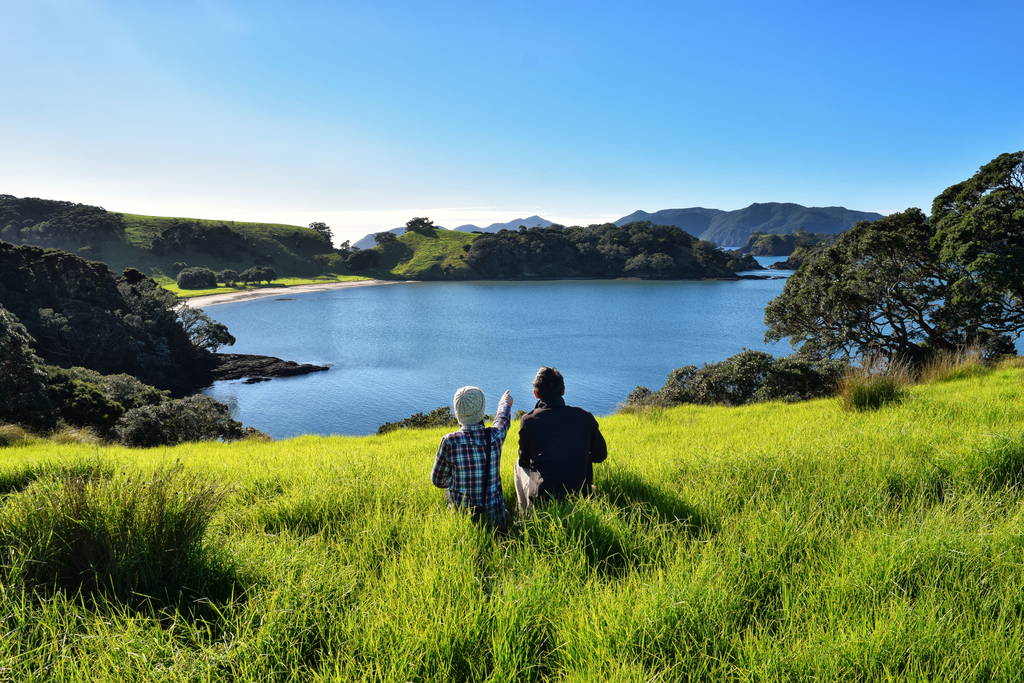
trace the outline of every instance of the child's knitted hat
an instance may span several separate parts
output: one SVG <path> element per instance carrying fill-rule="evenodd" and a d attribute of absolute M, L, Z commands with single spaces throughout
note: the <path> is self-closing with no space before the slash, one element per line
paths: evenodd
<path fill-rule="evenodd" d="M 453 400 L 453 405 L 455 416 L 459 423 L 464 426 L 474 425 L 481 422 L 484 418 L 485 400 L 484 393 L 476 386 L 466 386 L 456 390 Z"/>

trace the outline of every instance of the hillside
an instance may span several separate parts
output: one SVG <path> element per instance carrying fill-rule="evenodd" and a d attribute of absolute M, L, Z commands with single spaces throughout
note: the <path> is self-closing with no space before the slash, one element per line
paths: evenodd
<path fill-rule="evenodd" d="M 493 233 L 503 230 L 514 230 L 522 226 L 529 227 L 548 227 L 555 224 L 539 216 L 534 215 L 527 218 L 516 219 L 502 223 L 493 223 L 485 227 L 469 224 L 460 225 L 451 230 L 468 233 L 477 232 Z M 359 249 L 367 249 L 376 246 L 375 235 L 378 233 L 370 233 L 352 244 Z M 403 234 L 406 230 L 405 225 L 385 231 L 397 236 Z M 449 230 L 443 226 L 435 225 L 434 227 L 440 230 Z"/>
<path fill-rule="evenodd" d="M 674 225 L 700 238 L 724 247 L 735 247 L 746 243 L 751 234 L 756 232 L 786 234 L 802 230 L 813 233 L 840 233 L 861 220 L 877 220 L 883 216 L 877 213 L 850 210 L 843 207 L 806 207 L 798 204 L 769 202 L 752 204 L 742 209 L 727 211 L 697 207 L 684 209 L 669 209 L 653 212 L 637 211 L 615 221 L 616 226 L 639 220 L 649 220 L 657 224 Z"/>
<path fill-rule="evenodd" d="M 466 262 L 469 247 L 477 235 L 447 230 L 437 230 L 433 236 L 426 236 L 412 231 L 402 234 L 394 241 L 372 250 L 380 255 L 375 268 L 369 272 L 375 276 L 390 279 L 468 279 L 474 275 Z"/>
<path fill-rule="evenodd" d="M 156 270 L 172 275 L 177 272 L 175 262 L 218 270 L 229 268 L 241 270 L 257 265 L 271 265 L 282 275 L 307 276 L 327 271 L 332 247 L 310 228 L 280 224 L 172 217 L 162 217 L 112 212 L 99 207 L 60 201 L 0 195 L 0 239 L 8 242 L 58 248 L 92 259 L 104 262 L 117 271 L 131 266 L 152 274 Z"/>
<path fill-rule="evenodd" d="M 1024 468 L 1024 371 L 1002 370 L 983 377 L 917 387 L 903 404 L 872 413 L 843 413 L 835 400 L 729 408 L 687 407 L 601 418 L 611 451 L 607 463 L 596 467 L 594 498 L 540 511 L 507 537 L 494 537 L 448 509 L 427 478 L 441 430 L 401 431 L 373 438 L 301 438 L 274 443 L 194 444 L 143 451 L 47 442 L 2 448 L 3 528 L 11 528 L 62 477 L 80 477 L 99 461 L 120 477 L 178 462 L 189 472 L 223 487 L 224 497 L 186 582 L 165 585 L 180 602 L 159 598 L 150 606 L 115 597 L 84 601 L 59 591 L 46 600 L 31 599 L 24 584 L 6 579 L 0 601 L 7 625 L 0 653 L 10 678 L 147 679 L 156 671 L 175 679 L 495 680 L 874 679 L 1013 679 L 1024 667 L 1024 623 L 1020 619 L 1024 548 L 1020 540 Z M 518 442 L 512 429 L 501 466 L 507 483 Z"/>

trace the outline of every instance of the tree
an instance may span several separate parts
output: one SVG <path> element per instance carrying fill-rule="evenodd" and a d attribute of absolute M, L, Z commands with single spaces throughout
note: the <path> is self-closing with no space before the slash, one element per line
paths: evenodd
<path fill-rule="evenodd" d="M 183 289 L 211 289 L 217 287 L 217 276 L 213 271 L 207 268 L 197 267 L 191 267 L 183 270 L 179 273 L 176 280 L 179 287 Z"/>
<path fill-rule="evenodd" d="M 967 336 L 1018 335 L 1024 325 L 1024 150 L 1001 155 L 985 165 L 971 178 L 946 189 L 933 202 L 932 215 L 935 231 L 932 243 L 949 272 L 950 282 L 944 323 L 949 324 L 950 317 L 967 329 Z"/>
<path fill-rule="evenodd" d="M 239 281 L 239 274 L 234 270 L 230 269 L 226 269 L 219 272 L 216 277 L 219 282 L 223 282 L 227 286 L 232 287 Z"/>
<path fill-rule="evenodd" d="M 1007 350 L 1024 329 L 1024 152 L 1002 155 L 981 168 L 972 178 L 950 187 L 935 199 L 931 221 L 918 209 L 908 209 L 872 223 L 860 222 L 830 245 L 816 247 L 806 253 L 804 264 L 787 282 L 782 294 L 766 306 L 767 340 L 789 339 L 803 351 L 820 356 L 870 354 L 918 363 L 936 351 L 980 345 L 988 355 Z"/>
<path fill-rule="evenodd" d="M 436 228 L 431 219 L 424 217 L 414 217 L 407 222 L 405 228 L 405 232 L 413 232 L 428 236 L 433 236 L 436 232 Z"/>
<path fill-rule="evenodd" d="M 333 245 L 333 231 L 326 223 L 320 222 L 313 222 L 309 224 L 309 228 L 316 232 L 319 235 L 326 241 L 328 245 Z"/>
<path fill-rule="evenodd" d="M 926 348 L 949 348 L 964 341 L 952 330 L 939 324 L 940 313 L 947 290 L 948 275 L 930 243 L 933 232 L 928 220 L 919 209 L 909 209 L 873 222 L 861 222 L 842 235 L 834 244 L 824 248 L 788 279 L 782 293 L 767 305 L 765 315 L 768 340 L 777 341 L 787 337 L 804 352 L 821 357 L 839 354 L 850 356 L 867 353 L 918 361 Z"/>
<path fill-rule="evenodd" d="M 49 411 L 50 407 L 47 391 L 46 376 L 40 367 L 41 362 L 32 349 L 33 340 L 26 329 L 11 312 L 0 305 L 0 422 L 20 423 L 35 426 L 43 426 L 50 423 Z"/>
<path fill-rule="evenodd" d="M 212 353 L 217 351 L 221 346 L 229 346 L 234 344 L 236 340 L 230 333 L 226 325 L 213 320 L 201 310 L 182 303 L 178 308 L 178 318 L 182 327 L 195 347 Z"/>
<path fill-rule="evenodd" d="M 377 246 L 383 246 L 397 241 L 397 237 L 393 232 L 385 231 L 374 234 L 374 240 Z"/>
<path fill-rule="evenodd" d="M 279 276 L 273 268 L 266 266 L 262 266 L 255 268 L 256 273 L 255 273 L 257 281 L 265 282 L 268 285 Z"/>

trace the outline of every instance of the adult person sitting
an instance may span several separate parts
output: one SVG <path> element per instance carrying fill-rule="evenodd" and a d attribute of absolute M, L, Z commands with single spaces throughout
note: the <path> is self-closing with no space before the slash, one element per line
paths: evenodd
<path fill-rule="evenodd" d="M 541 367 L 533 381 L 534 393 L 538 401 L 535 408 L 521 419 L 519 434 L 519 470 L 516 477 L 517 497 L 521 509 L 527 508 L 534 492 L 537 500 L 555 499 L 560 500 L 572 495 L 586 495 L 591 492 L 593 483 L 593 463 L 603 462 L 607 456 L 607 447 L 596 420 L 592 414 L 580 408 L 565 405 L 564 397 L 564 380 L 557 368 Z"/>
<path fill-rule="evenodd" d="M 462 427 L 457 431 L 445 435 L 440 442 L 431 476 L 432 483 L 437 487 L 447 489 L 447 498 L 450 505 L 468 508 L 475 518 L 497 527 L 506 526 L 507 517 L 500 476 L 500 455 L 509 425 L 513 400 L 508 390 L 500 398 L 492 426 L 484 427 L 485 397 L 479 387 L 467 386 L 457 390 L 453 399 L 454 414 Z"/>

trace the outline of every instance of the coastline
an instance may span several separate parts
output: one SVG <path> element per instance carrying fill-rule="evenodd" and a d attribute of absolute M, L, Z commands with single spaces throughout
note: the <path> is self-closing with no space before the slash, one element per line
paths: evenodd
<path fill-rule="evenodd" d="M 329 282 L 279 287 L 266 287 L 242 291 L 214 294 L 183 299 L 183 304 L 193 308 L 203 308 L 208 306 L 269 297 L 280 296 L 355 287 L 401 284 L 412 281 L 388 280 L 379 280 L 375 279 L 344 282 Z"/>

